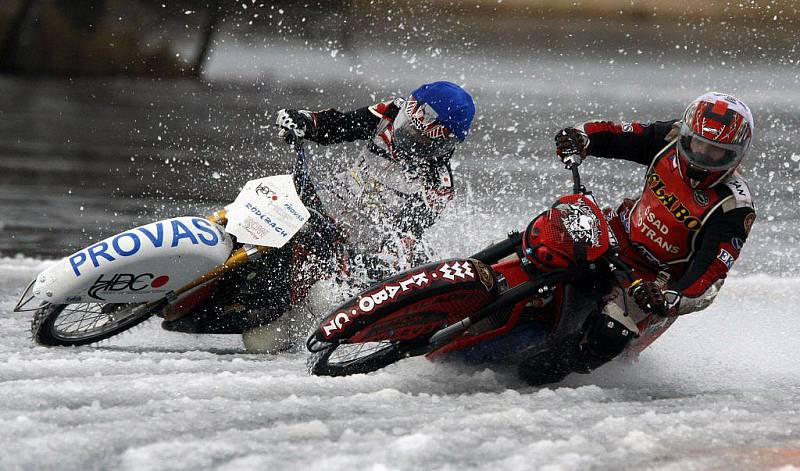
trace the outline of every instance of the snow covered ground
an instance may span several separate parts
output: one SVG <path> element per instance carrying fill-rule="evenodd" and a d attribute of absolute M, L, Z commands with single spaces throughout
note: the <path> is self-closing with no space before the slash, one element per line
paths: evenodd
<path fill-rule="evenodd" d="M 37 347 L 29 340 L 29 315 L 10 313 L 20 288 L 48 262 L 19 257 L 0 260 L 0 469 L 226 469 L 321 469 L 325 470 L 384 469 L 795 469 L 800 468 L 800 368 L 797 363 L 799 279 L 761 275 L 732 278 L 712 309 L 681 320 L 634 364 L 610 364 L 589 376 L 576 377 L 551 388 L 527 388 L 509 371 L 407 360 L 377 373 L 341 378 L 308 377 L 303 352 L 269 356 L 246 354 L 237 336 L 194 336 L 161 331 L 155 320 L 101 346 L 63 349 Z"/>

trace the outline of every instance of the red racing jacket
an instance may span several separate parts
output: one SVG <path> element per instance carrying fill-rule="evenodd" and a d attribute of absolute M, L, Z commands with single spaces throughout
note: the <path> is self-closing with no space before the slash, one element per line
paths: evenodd
<path fill-rule="evenodd" d="M 684 314 L 705 308 L 713 301 L 727 274 L 740 254 L 755 219 L 755 211 L 747 182 L 738 170 L 720 184 L 705 190 L 693 189 L 681 176 L 677 160 L 677 120 L 648 123 L 618 123 L 607 121 L 590 121 L 579 126 L 589 138 L 587 154 L 594 156 L 627 160 L 646 166 L 642 194 L 635 200 L 627 200 L 615 211 L 606 212 L 620 247 L 620 255 L 634 270 L 634 276 L 647 280 L 668 279 L 666 288 L 682 295 L 677 314 Z"/>

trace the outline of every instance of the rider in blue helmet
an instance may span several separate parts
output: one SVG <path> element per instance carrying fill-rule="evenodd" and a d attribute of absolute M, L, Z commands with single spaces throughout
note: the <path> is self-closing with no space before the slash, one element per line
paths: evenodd
<path fill-rule="evenodd" d="M 392 130 L 386 141 L 397 157 L 418 161 L 442 162 L 451 156 L 458 142 L 462 142 L 467 136 L 474 114 L 474 104 L 470 95 L 460 87 L 450 82 L 442 81 L 424 85 L 414 91 L 402 105 L 402 113 L 398 113 L 392 124 Z"/>
<path fill-rule="evenodd" d="M 453 196 L 454 186 L 450 160 L 458 144 L 467 138 L 475 111 L 473 98 L 461 87 L 445 80 L 421 85 L 406 98 L 397 98 L 347 112 L 331 109 L 315 112 L 282 108 L 277 115 L 278 134 L 286 139 L 290 133 L 321 145 L 329 145 L 347 141 L 366 140 L 366 146 L 349 157 L 348 169 L 336 172 L 318 160 L 309 167 L 323 215 L 335 223 L 339 236 L 337 241 L 330 240 L 329 231 L 308 229 L 314 235 L 297 239 L 305 242 L 306 264 L 293 259 L 286 267 L 290 302 L 279 309 L 290 311 L 269 325 L 255 327 L 244 332 L 245 345 L 252 350 L 273 351 L 287 345 L 287 333 L 297 329 L 297 324 L 308 315 L 301 309 L 294 309 L 311 283 L 333 272 L 320 273 L 321 260 L 328 247 L 339 246 L 336 255 L 346 263 L 350 286 L 367 283 L 426 261 L 429 254 L 420 241 L 424 231 L 436 222 Z"/>
<path fill-rule="evenodd" d="M 367 140 L 367 146 L 355 156 L 348 171 L 318 176 L 313 180 L 326 213 L 335 220 L 347 237 L 349 246 L 362 254 L 370 254 L 371 263 L 381 259 L 382 272 L 374 276 L 383 276 L 394 268 L 403 269 L 425 257 L 416 243 L 425 229 L 435 222 L 453 195 L 453 177 L 449 161 L 457 145 L 467 137 L 475 110 L 473 99 L 463 88 L 451 82 L 438 81 L 417 87 L 407 98 L 397 98 L 347 112 L 331 109 L 315 112 L 303 110 L 281 109 L 277 116 L 278 135 L 285 138 L 291 133 L 322 145 L 340 143 L 344 141 Z"/>

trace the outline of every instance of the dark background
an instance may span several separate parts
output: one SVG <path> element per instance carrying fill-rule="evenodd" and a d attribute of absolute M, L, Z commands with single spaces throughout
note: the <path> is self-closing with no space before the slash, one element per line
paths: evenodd
<path fill-rule="evenodd" d="M 552 159 L 552 134 L 561 127 L 593 117 L 646 120 L 677 118 L 690 99 L 712 88 L 736 94 L 751 105 L 757 120 L 756 142 L 745 169 L 756 196 L 759 219 L 738 268 L 747 273 L 797 274 L 797 207 L 794 187 L 800 160 L 796 147 L 798 100 L 797 8 L 787 1 L 749 3 L 707 2 L 700 9 L 691 2 L 543 2 L 533 1 L 473 2 L 335 1 L 330 2 L 7 0 L 0 5 L 0 231 L 0 255 L 54 258 L 124 229 L 159 217 L 208 211 L 230 202 L 247 179 L 289 170 L 292 154 L 275 136 L 271 125 L 275 111 L 281 107 L 349 109 L 407 93 L 425 81 L 448 79 L 464 85 L 475 97 L 479 112 L 471 135 L 454 160 L 459 193 L 452 209 L 430 234 L 431 242 L 443 252 L 471 250 L 515 227 L 519 228 L 555 196 L 567 190 L 567 176 Z M 642 169 L 620 162 L 594 162 L 584 170 L 602 201 L 610 206 L 639 190 Z M 326 149 L 309 146 L 320 177 L 345 164 L 355 144 Z M 452 242 L 447 231 L 466 228 L 464 237 Z"/>

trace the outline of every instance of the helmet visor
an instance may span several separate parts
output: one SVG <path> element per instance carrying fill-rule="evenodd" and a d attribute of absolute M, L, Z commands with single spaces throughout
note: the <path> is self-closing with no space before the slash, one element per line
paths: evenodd
<path fill-rule="evenodd" d="M 434 122 L 426 123 L 412 115 L 409 106 L 403 106 L 394 121 L 392 135 L 392 148 L 398 157 L 417 162 L 436 162 L 454 150 L 458 139 L 440 124 Z M 436 116 L 435 112 L 431 109 L 424 112 L 425 117 Z M 426 104 L 419 104 L 419 107 L 430 107 Z M 415 115 L 424 115 L 416 111 Z"/>
<path fill-rule="evenodd" d="M 681 125 L 680 139 L 678 143 L 679 150 L 684 156 L 689 164 L 697 168 L 708 171 L 721 171 L 728 170 L 737 166 L 742 160 L 745 149 L 744 144 L 723 144 L 697 135 L 685 123 Z"/>

